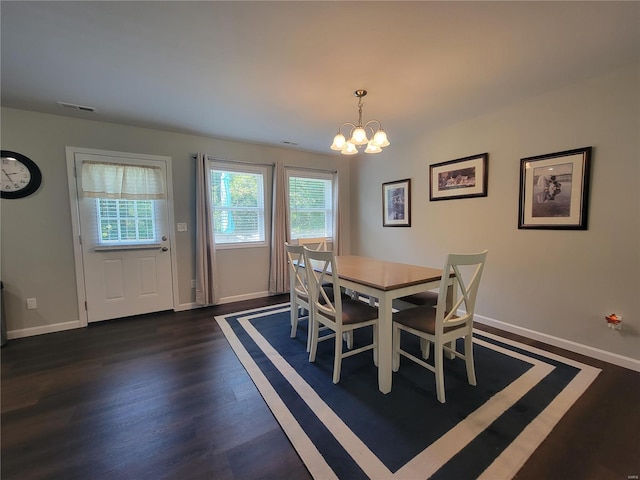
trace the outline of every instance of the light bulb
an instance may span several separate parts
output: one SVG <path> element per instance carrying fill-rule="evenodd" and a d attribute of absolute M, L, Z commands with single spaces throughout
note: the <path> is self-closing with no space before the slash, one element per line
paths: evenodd
<path fill-rule="evenodd" d="M 345 148 L 346 140 L 344 136 L 340 133 L 338 133 L 334 138 L 333 143 L 330 148 L 333 150 L 341 150 Z"/>
<path fill-rule="evenodd" d="M 380 129 L 375 133 L 374 138 L 374 143 L 379 146 L 381 147 L 385 147 L 389 145 L 390 145 L 390 143 L 387 138 L 386 132 L 383 131 L 385 130 Z"/>
<path fill-rule="evenodd" d="M 368 143 L 368 139 L 366 133 L 366 131 L 361 127 L 357 127 L 353 132 L 350 141 L 352 143 L 355 145 L 363 145 Z"/>
<path fill-rule="evenodd" d="M 345 147 L 341 152 L 342 154 L 347 155 L 353 155 L 358 153 L 358 151 L 356 147 L 353 143 L 349 142 L 347 142 Z"/>
<path fill-rule="evenodd" d="M 373 139 L 368 143 L 366 150 L 365 148 L 365 153 L 378 153 L 382 151 L 382 150 L 379 145 L 375 145 Z"/>

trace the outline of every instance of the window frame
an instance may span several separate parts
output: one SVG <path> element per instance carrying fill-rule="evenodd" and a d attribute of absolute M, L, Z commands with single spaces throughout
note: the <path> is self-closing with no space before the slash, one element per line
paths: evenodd
<path fill-rule="evenodd" d="M 96 221 L 97 227 L 96 248 L 103 249 L 114 249 L 130 247 L 134 247 L 155 246 L 160 244 L 160 235 L 158 230 L 157 207 L 156 202 L 163 200 L 161 199 L 148 199 L 142 200 L 122 198 L 117 198 L 95 197 L 95 203 Z M 120 238 L 113 240 L 104 240 L 102 237 L 102 224 L 101 220 L 106 218 L 115 221 L 118 225 L 118 237 L 122 237 L 121 221 L 131 220 L 135 222 L 136 237 L 138 234 L 139 227 L 138 222 L 142 220 L 147 220 L 151 222 L 152 228 L 153 238 L 135 239 L 124 239 Z M 101 201 L 114 202 L 117 211 L 115 215 L 101 215 Z M 137 202 L 150 202 L 151 208 L 151 215 L 147 217 L 138 217 L 138 206 Z M 136 213 L 134 216 L 128 217 L 119 213 L 123 206 L 123 202 L 131 202 L 135 205 Z"/>
<path fill-rule="evenodd" d="M 224 172 L 234 174 L 249 174 L 262 176 L 262 214 L 259 220 L 262 225 L 264 238 L 261 240 L 237 242 L 219 242 L 214 231 L 212 233 L 215 241 L 216 249 L 230 249 L 247 248 L 264 247 L 270 245 L 270 228 L 268 210 L 268 194 L 267 190 L 268 186 L 268 167 L 258 164 L 250 164 L 210 160 L 208 175 L 210 188 L 212 189 L 211 176 L 214 171 Z M 214 204 L 213 196 L 211 196 L 211 213 L 213 217 L 216 208 Z M 214 222 L 213 218 L 211 220 L 213 229 Z"/>
<path fill-rule="evenodd" d="M 285 175 L 286 191 L 287 217 L 288 229 L 287 235 L 291 242 L 300 238 L 323 238 L 329 243 L 334 243 L 335 239 L 336 219 L 335 204 L 336 206 L 336 175 L 332 172 L 326 172 L 309 170 L 292 168 L 288 168 Z M 308 237 L 301 237 L 295 236 L 292 230 L 290 194 L 290 179 L 293 178 L 303 178 L 329 181 L 331 186 L 330 192 L 331 200 L 330 216 L 331 228 L 331 236 L 325 236 L 311 235 Z"/>

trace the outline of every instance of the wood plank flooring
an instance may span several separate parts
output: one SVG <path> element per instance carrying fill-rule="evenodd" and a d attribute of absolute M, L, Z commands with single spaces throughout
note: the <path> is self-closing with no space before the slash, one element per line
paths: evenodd
<path fill-rule="evenodd" d="M 216 315 L 288 301 L 288 294 L 183 312 L 167 312 L 98 323 L 87 328 L 9 341 L 1 350 L 1 476 L 2 480 L 63 479 L 101 480 L 106 479 L 307 479 L 311 477 L 212 318 Z M 624 369 L 486 327 L 481 328 L 603 368 L 603 372 L 518 473 L 517 479 L 629 479 L 640 474 L 640 373 Z"/>

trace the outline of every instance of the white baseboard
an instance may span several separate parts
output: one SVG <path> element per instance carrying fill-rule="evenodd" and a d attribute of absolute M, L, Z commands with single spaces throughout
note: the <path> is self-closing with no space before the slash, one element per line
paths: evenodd
<path fill-rule="evenodd" d="M 13 339 L 27 337 L 44 334 L 74 329 L 81 328 L 80 320 L 73 321 L 53 324 L 35 327 L 13 330 L 7 332 L 7 339 Z"/>
<path fill-rule="evenodd" d="M 180 305 L 174 307 L 174 311 L 178 312 L 179 311 L 185 311 L 203 307 L 203 306 L 198 304 L 194 302 L 189 303 L 179 304 Z"/>
<path fill-rule="evenodd" d="M 225 297 L 221 298 L 218 304 L 224 304 L 236 302 L 240 301 L 267 297 L 271 295 L 267 290 L 263 292 L 259 292 L 248 294 Z"/>
<path fill-rule="evenodd" d="M 272 295 L 267 291 L 259 292 L 247 294 L 225 297 L 219 299 L 218 305 L 259 298 L 263 298 Z M 205 307 L 201 305 L 194 302 L 189 303 L 181 304 L 174 308 L 174 311 L 183 311 Z"/>
<path fill-rule="evenodd" d="M 478 315 L 474 315 L 474 321 L 512 333 L 516 334 L 570 351 L 626 368 L 632 370 L 640 372 L 640 360 L 606 351 L 553 336 L 486 317 Z"/>

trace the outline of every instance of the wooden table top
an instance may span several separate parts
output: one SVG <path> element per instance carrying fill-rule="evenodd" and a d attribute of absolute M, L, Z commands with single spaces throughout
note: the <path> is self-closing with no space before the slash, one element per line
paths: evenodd
<path fill-rule="evenodd" d="M 336 256 L 336 264 L 339 277 L 348 280 L 363 284 L 381 290 L 386 291 L 427 282 L 440 280 L 442 273 L 442 269 L 432 268 L 380 260 L 369 257 L 353 256 Z"/>

